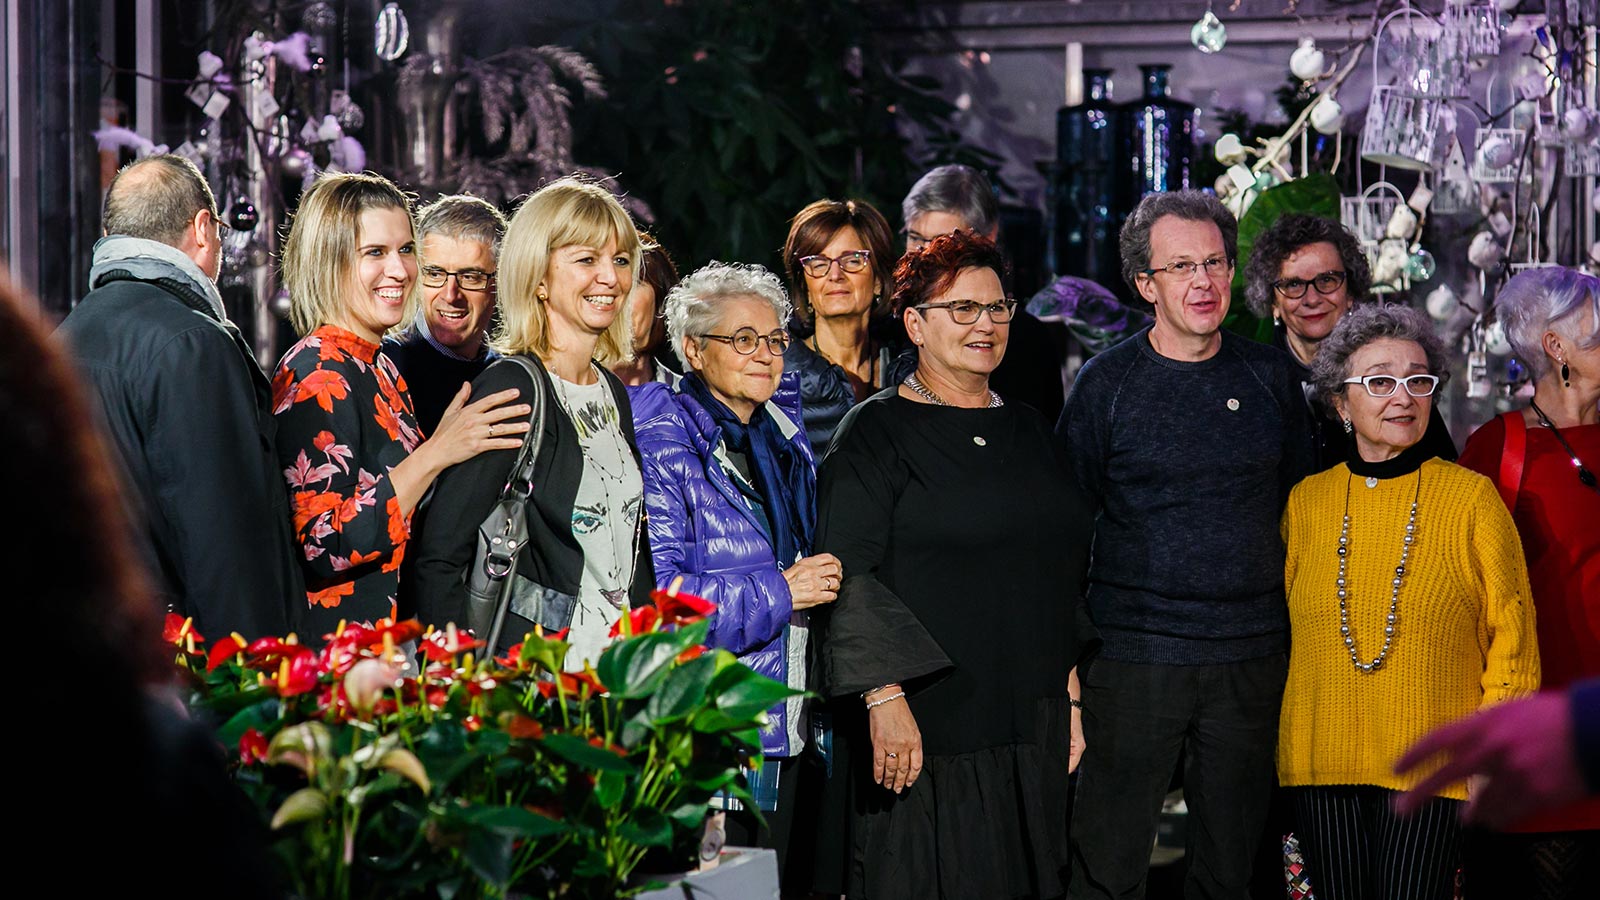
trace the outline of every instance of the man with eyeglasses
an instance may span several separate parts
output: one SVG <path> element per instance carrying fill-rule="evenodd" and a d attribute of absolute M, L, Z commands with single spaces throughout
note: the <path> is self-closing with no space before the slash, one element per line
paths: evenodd
<path fill-rule="evenodd" d="M 1245 273 L 1246 298 L 1251 312 L 1261 319 L 1273 319 L 1273 344 L 1287 353 L 1306 398 L 1314 456 L 1313 471 L 1323 471 L 1345 461 L 1353 450 L 1353 439 L 1345 433 L 1333 411 L 1318 400 L 1311 384 L 1311 364 L 1324 339 L 1350 310 L 1370 299 L 1371 275 L 1369 265 L 1356 237 L 1336 221 L 1309 214 L 1288 214 L 1278 219 L 1256 238 Z M 1436 403 L 1423 442 L 1435 456 L 1450 461 L 1457 459 L 1457 449 Z"/>
<path fill-rule="evenodd" d="M 1310 462 L 1303 401 L 1282 351 L 1220 331 L 1230 303 L 1238 224 L 1216 197 L 1199 192 L 1148 194 L 1126 222 L 1120 237 L 1124 278 L 1154 309 L 1154 325 L 1089 360 L 1078 375 L 1056 431 L 1097 514 L 1086 601 L 1103 642 L 1099 656 L 1081 674 L 1085 749 L 1072 819 L 1072 898 L 1141 898 L 1161 807 L 1181 756 L 1188 815 L 1187 898 L 1245 898 L 1275 776 L 1274 747 L 1287 662 L 1288 626 L 1283 577 L 1285 552 L 1278 525 L 1289 492 Z"/>
<path fill-rule="evenodd" d="M 1000 227 L 998 203 L 993 185 L 983 173 L 966 165 L 952 164 L 932 169 L 917 180 L 902 203 L 906 252 L 919 249 L 935 238 L 961 229 L 998 242 Z M 1043 323 L 1018 305 L 1012 319 L 1006 356 L 991 375 L 991 387 L 1006 399 L 1029 404 L 1052 422 L 1060 413 L 1063 403 L 1062 361 Z"/>
<path fill-rule="evenodd" d="M 79 367 L 118 461 L 147 572 L 163 607 L 192 620 L 193 629 L 212 640 L 236 632 L 249 639 L 286 632 L 292 603 L 305 602 L 298 547 L 290 534 L 290 509 L 274 447 L 270 384 L 237 327 L 229 320 L 216 282 L 221 266 L 223 228 L 211 188 L 194 164 L 181 156 L 159 153 L 129 165 L 115 176 L 104 200 L 104 237 L 94 246 L 89 293 L 74 307 L 57 332 Z"/>
<path fill-rule="evenodd" d="M 414 404 L 417 421 L 425 434 L 432 434 L 461 385 L 474 379 L 495 358 L 486 341 L 495 308 L 495 285 L 498 251 L 507 222 L 499 210 L 484 200 L 469 195 L 449 195 L 420 210 L 417 232 L 420 261 L 421 305 L 415 320 L 403 335 L 385 340 L 383 349 L 403 375 Z"/>

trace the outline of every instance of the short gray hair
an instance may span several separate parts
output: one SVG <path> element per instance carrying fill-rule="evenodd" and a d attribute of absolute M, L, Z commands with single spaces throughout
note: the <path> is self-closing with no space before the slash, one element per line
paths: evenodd
<path fill-rule="evenodd" d="M 945 212 L 960 217 L 967 227 L 982 236 L 988 237 L 998 223 L 998 202 L 992 184 L 982 172 L 964 165 L 951 164 L 934 168 L 918 179 L 902 202 L 902 216 L 907 227 L 920 215 L 932 212 Z"/>
<path fill-rule="evenodd" d="M 498 260 L 501 242 L 507 227 L 507 220 L 500 210 L 481 198 L 465 194 L 442 196 L 418 211 L 417 239 L 419 246 L 428 235 L 434 234 L 460 241 L 474 241 L 488 245 L 494 258 Z"/>
<path fill-rule="evenodd" d="M 1172 216 L 1188 221 L 1213 222 L 1221 232 L 1226 254 L 1231 262 L 1237 258 L 1238 223 L 1232 213 L 1212 194 L 1193 190 L 1146 194 L 1121 228 L 1119 240 L 1123 279 L 1137 293 L 1136 276 L 1151 267 L 1151 234 L 1154 224 L 1163 217 Z"/>
<path fill-rule="evenodd" d="M 1355 307 L 1341 319 L 1327 338 L 1322 341 L 1312 365 L 1312 382 L 1319 396 L 1331 403 L 1331 398 L 1345 390 L 1344 379 L 1350 377 L 1348 367 L 1350 357 L 1362 348 L 1377 340 L 1388 339 L 1415 343 L 1424 350 L 1430 374 L 1446 376 L 1448 365 L 1443 345 L 1431 321 L 1424 313 L 1403 305 L 1378 302 Z"/>
<path fill-rule="evenodd" d="M 701 347 L 705 346 L 703 335 L 713 328 L 720 317 L 719 301 L 736 298 L 753 297 L 763 300 L 771 306 L 781 327 L 790 320 L 792 306 L 781 281 L 774 273 L 759 265 L 713 261 L 690 274 L 673 287 L 666 297 L 663 306 L 670 347 L 681 357 L 684 336 L 696 336 Z"/>
<path fill-rule="evenodd" d="M 1557 331 L 1586 351 L 1600 344 L 1600 279 L 1569 268 L 1556 266 L 1525 270 L 1512 278 L 1501 290 L 1495 301 L 1495 308 L 1516 357 L 1528 369 L 1535 382 L 1550 370 L 1550 362 L 1543 349 L 1543 335 L 1548 331 Z"/>
<path fill-rule="evenodd" d="M 173 154 L 156 154 L 132 163 L 119 170 L 108 188 L 103 207 L 103 229 L 107 235 L 121 235 L 155 241 L 175 247 L 182 246 L 186 231 L 197 214 L 204 209 L 218 219 L 218 210 L 213 192 L 199 169 L 187 158 Z"/>

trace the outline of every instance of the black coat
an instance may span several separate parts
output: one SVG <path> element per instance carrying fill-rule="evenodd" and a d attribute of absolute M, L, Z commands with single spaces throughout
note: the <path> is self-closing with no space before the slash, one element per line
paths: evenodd
<path fill-rule="evenodd" d="M 249 639 L 288 631 L 290 602 L 304 603 L 304 587 L 292 537 L 287 489 L 276 463 L 270 385 L 237 330 L 219 320 L 193 286 L 178 278 L 142 281 L 113 270 L 71 311 L 58 330 L 98 406 L 109 443 L 119 461 L 133 522 L 142 524 L 139 542 L 161 600 L 172 610 L 194 618 L 196 628 L 212 641 L 235 631 Z"/>

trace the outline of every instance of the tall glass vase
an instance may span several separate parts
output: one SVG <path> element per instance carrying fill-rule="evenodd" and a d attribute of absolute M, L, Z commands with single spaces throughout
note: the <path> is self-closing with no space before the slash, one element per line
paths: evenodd
<path fill-rule="evenodd" d="M 1087 278 L 1105 284 L 1114 284 L 1117 276 L 1116 189 L 1121 161 L 1116 108 L 1112 98 L 1112 71 L 1105 69 L 1085 69 L 1086 98 L 1080 104 L 1064 107 L 1057 112 L 1057 163 L 1058 183 L 1055 212 L 1055 273 Z"/>
<path fill-rule="evenodd" d="M 1169 78 L 1171 66 L 1162 64 L 1141 65 L 1143 97 L 1120 105 L 1118 110 L 1123 170 L 1118 178 L 1116 228 L 1118 232 L 1141 198 L 1149 193 L 1190 189 L 1194 187 L 1194 170 L 1199 122 L 1199 108 L 1171 96 Z M 1118 276 L 1111 286 L 1129 300 L 1139 300 Z"/>

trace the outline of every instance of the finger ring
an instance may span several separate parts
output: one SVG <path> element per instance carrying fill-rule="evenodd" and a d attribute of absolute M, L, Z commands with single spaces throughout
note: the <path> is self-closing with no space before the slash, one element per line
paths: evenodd
<path fill-rule="evenodd" d="M 496 433 L 497 425 L 491 424 L 489 427 L 489 434 L 493 437 Z"/>
<path fill-rule="evenodd" d="M 897 753 L 889 752 L 885 754 L 887 758 L 897 758 Z"/>

